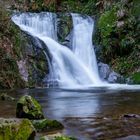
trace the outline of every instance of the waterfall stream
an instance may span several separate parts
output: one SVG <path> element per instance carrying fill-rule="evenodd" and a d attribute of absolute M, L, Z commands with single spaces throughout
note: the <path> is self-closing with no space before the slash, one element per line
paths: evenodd
<path fill-rule="evenodd" d="M 72 16 L 73 26 L 71 42 L 71 46 L 69 47 L 62 45 L 58 42 L 57 35 L 57 15 L 53 13 L 43 12 L 41 13 L 28 13 L 16 14 L 12 17 L 12 21 L 17 25 L 21 28 L 20 29 L 26 32 L 31 35 L 35 39 L 37 43 L 35 46 L 40 45 L 37 47 L 41 47 L 42 41 L 44 42 L 46 48 L 44 51 L 45 56 L 46 54 L 46 58 L 49 62 L 49 74 L 45 77 L 44 78 L 45 83 L 47 83 L 47 86 L 55 86 L 63 88 L 67 88 L 71 89 L 76 88 L 81 88 L 85 89 L 89 87 L 107 87 L 113 89 L 140 89 L 139 85 L 116 84 L 109 84 L 105 82 L 102 81 L 99 76 L 95 53 L 93 44 L 92 43 L 92 35 L 94 27 L 94 21 L 91 17 L 87 16 L 83 16 L 79 14 L 71 14 Z M 48 52 L 49 53 L 51 57 L 51 62 L 48 56 Z"/>
<path fill-rule="evenodd" d="M 95 85 L 97 86 L 102 84 L 102 82 L 99 77 L 96 59 L 93 45 L 92 44 L 92 35 L 94 23 L 93 19 L 87 16 L 83 17 L 81 15 L 77 14 L 72 14 L 73 24 L 73 31 L 72 44 L 71 49 L 58 43 L 57 40 L 57 18 L 55 14 L 53 13 L 48 13 L 44 12 L 46 13 L 27 13 L 17 14 L 12 17 L 13 22 L 19 26 L 22 30 L 27 32 L 34 37 L 36 37 L 45 43 L 52 57 L 50 71 L 52 72 L 47 77 L 46 81 L 57 82 L 59 86 L 71 87 L 76 86 L 88 86 Z"/>
<path fill-rule="evenodd" d="M 84 17 L 78 14 L 72 14 L 73 23 L 73 27 L 72 44 L 72 50 L 77 57 L 81 60 L 88 69 L 90 69 L 92 75 L 94 76 L 95 82 L 96 83 L 98 84 L 99 82 L 101 85 L 101 81 L 99 76 L 97 63 L 95 54 L 94 47 L 92 43 L 92 35 L 94 27 L 94 22 L 92 18 L 88 16 Z"/>

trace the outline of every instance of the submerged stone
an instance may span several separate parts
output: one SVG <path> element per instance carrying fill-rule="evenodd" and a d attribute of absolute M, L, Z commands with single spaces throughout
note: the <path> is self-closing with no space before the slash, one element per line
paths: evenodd
<path fill-rule="evenodd" d="M 58 134 L 49 135 L 41 137 L 40 140 L 78 140 L 76 138 L 65 136 L 59 133 L 56 133 Z"/>
<path fill-rule="evenodd" d="M 44 117 L 42 110 L 42 108 L 40 104 L 33 98 L 30 96 L 26 95 L 22 97 L 21 97 L 17 103 L 16 114 L 17 117 L 20 118 L 36 119 L 43 119 Z"/>
<path fill-rule="evenodd" d="M 4 100 L 9 101 L 15 101 L 15 98 L 14 98 L 10 96 L 5 93 L 2 93 L 0 96 L 0 100 L 6 101 Z"/>
<path fill-rule="evenodd" d="M 61 123 L 56 120 L 43 119 L 41 120 L 32 120 L 32 124 L 33 124 L 37 131 L 38 132 L 47 131 L 51 131 L 63 129 L 64 127 Z"/>
<path fill-rule="evenodd" d="M 115 139 L 118 140 L 140 140 L 140 136 L 132 135 L 126 137 Z"/>
<path fill-rule="evenodd" d="M 33 126 L 29 120 L 27 119 L 15 119 L 17 118 L 12 119 L 8 119 L 0 118 L 0 140 L 34 140 L 35 134 L 35 130 Z"/>
<path fill-rule="evenodd" d="M 140 120 L 140 115 L 134 114 L 125 114 L 121 117 L 126 118 L 139 118 Z"/>

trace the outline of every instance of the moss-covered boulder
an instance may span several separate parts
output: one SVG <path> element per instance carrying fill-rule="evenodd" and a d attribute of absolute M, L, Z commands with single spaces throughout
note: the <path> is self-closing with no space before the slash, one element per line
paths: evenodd
<path fill-rule="evenodd" d="M 41 120 L 33 120 L 32 123 L 36 129 L 38 133 L 39 132 L 46 131 L 51 131 L 63 129 L 64 127 L 61 123 L 56 120 L 43 119 Z"/>
<path fill-rule="evenodd" d="M 49 135 L 41 137 L 40 140 L 76 140 L 78 139 L 71 137 L 61 135 L 63 134 L 58 133 L 57 134 Z"/>
<path fill-rule="evenodd" d="M 35 130 L 31 122 L 27 119 L 8 119 L 0 118 L 0 140 L 33 140 L 35 136 Z"/>
<path fill-rule="evenodd" d="M 42 108 L 40 104 L 33 98 L 30 96 L 26 95 L 22 97 L 21 97 L 17 103 L 16 114 L 17 117 L 20 118 L 36 119 L 43 119 L 44 117 L 42 110 Z"/>

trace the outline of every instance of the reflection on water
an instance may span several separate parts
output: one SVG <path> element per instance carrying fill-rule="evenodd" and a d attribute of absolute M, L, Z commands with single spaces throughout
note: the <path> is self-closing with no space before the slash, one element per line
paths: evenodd
<path fill-rule="evenodd" d="M 125 114 L 140 114 L 140 90 L 133 91 L 133 90 L 129 91 L 121 90 L 109 90 L 105 88 L 95 88 L 97 89 L 75 91 L 55 89 L 35 89 L 27 90 L 9 91 L 9 94 L 17 98 L 17 99 L 22 95 L 28 94 L 34 96 L 41 104 L 43 108 L 45 116 L 54 119 L 60 120 L 65 126 L 64 133 L 70 135 L 78 137 L 81 140 L 109 140 L 130 135 L 140 135 L 140 118 L 131 118 L 129 119 L 121 117 Z M 0 101 L 0 117 L 14 117 L 15 113 L 15 103 L 6 102 Z"/>

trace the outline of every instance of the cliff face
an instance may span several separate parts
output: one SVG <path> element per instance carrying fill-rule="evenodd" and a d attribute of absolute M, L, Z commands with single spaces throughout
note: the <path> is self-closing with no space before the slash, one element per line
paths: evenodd
<path fill-rule="evenodd" d="M 14 25 L 11 23 L 9 14 L 5 9 L 5 5 L 2 4 L 4 3 L 1 3 L 0 8 L 0 88 L 9 88 L 20 87 L 24 87 L 25 85 L 24 81 L 21 79 L 18 68 L 16 61 L 17 61 L 19 57 L 18 55 L 19 47 L 18 49 L 19 43 L 18 33 Z"/>
<path fill-rule="evenodd" d="M 39 49 L 38 48 L 38 52 L 34 47 L 33 42 L 25 33 L 21 32 L 19 28 L 11 21 L 11 14 L 12 14 L 7 8 L 11 6 L 11 1 L 0 2 L 0 89 L 7 88 L 20 88 L 36 86 L 40 86 L 42 85 L 41 81 L 48 71 L 48 68 L 46 62 L 46 58 L 44 55 L 43 50 Z"/>
<path fill-rule="evenodd" d="M 119 0 L 115 1 L 109 0 L 86 0 L 88 1 L 80 0 L 76 1 L 72 0 L 49 1 L 43 0 L 36 0 L 32 1 L 28 0 L 20 1 L 22 0 L 2 0 L 0 3 L 0 88 L 14 88 L 32 86 L 40 86 L 43 84 L 41 82 L 43 77 L 48 73 L 48 66 L 42 49 L 38 49 L 38 51 L 35 49 L 32 41 L 29 36 L 26 35 L 22 32 L 11 22 L 10 18 L 11 12 L 8 11 L 9 8 L 13 8 L 22 11 L 32 11 L 38 12 L 42 11 L 65 12 L 75 12 L 92 16 L 96 19 L 96 30 L 93 40 L 97 47 L 98 53 L 98 59 L 103 62 L 109 64 L 116 71 L 122 75 L 126 77 L 130 77 L 136 83 L 140 83 L 140 48 L 139 44 L 140 38 L 139 29 L 140 31 L 140 26 L 139 22 L 140 18 L 139 7 L 140 5 L 138 0 Z M 64 16 L 60 15 L 62 23 L 60 23 L 60 32 L 64 32 L 62 37 L 60 33 L 60 41 L 64 41 L 65 37 L 67 36 L 71 29 L 71 20 Z M 63 27 L 64 24 L 69 25 Z"/>

